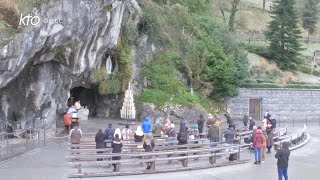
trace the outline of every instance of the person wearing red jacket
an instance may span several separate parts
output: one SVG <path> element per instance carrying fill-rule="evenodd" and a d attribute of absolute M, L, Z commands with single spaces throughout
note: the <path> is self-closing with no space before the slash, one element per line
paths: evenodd
<path fill-rule="evenodd" d="M 68 133 L 69 133 L 71 123 L 72 119 L 71 115 L 68 113 L 67 113 L 63 116 L 65 127 L 65 132 Z"/>
<path fill-rule="evenodd" d="M 253 164 L 259 164 L 261 163 L 261 159 L 263 143 L 263 139 L 262 128 L 261 129 L 260 125 L 256 131 L 253 141 L 253 146 L 255 150 L 255 163 Z"/>

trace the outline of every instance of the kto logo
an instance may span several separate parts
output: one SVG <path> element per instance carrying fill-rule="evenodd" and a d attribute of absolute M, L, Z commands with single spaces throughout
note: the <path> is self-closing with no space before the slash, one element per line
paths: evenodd
<path fill-rule="evenodd" d="M 29 14 L 25 16 L 24 17 L 22 13 L 20 17 L 19 25 L 31 25 L 35 26 L 39 25 L 41 20 L 39 16 L 32 16 Z"/>

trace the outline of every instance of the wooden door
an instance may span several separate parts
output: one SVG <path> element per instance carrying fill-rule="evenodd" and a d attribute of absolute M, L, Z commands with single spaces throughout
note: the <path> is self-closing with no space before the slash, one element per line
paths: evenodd
<path fill-rule="evenodd" d="M 250 116 L 256 120 L 262 120 L 260 119 L 261 117 L 261 99 L 249 99 L 249 116 Z"/>

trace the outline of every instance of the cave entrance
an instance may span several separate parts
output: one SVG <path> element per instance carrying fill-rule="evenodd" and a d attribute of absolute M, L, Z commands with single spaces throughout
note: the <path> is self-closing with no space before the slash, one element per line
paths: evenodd
<path fill-rule="evenodd" d="M 97 90 L 93 89 L 86 88 L 79 86 L 80 87 L 75 87 L 70 90 L 70 97 L 67 103 L 69 108 L 72 104 L 73 106 L 75 102 L 80 100 L 81 107 L 82 106 L 87 107 L 89 110 L 89 116 L 95 116 L 96 114 L 96 109 L 98 101 L 98 99 L 97 99 L 99 95 Z"/>

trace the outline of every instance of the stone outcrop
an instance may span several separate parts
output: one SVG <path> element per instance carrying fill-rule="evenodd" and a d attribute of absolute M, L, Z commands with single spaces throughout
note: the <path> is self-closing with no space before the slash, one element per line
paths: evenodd
<path fill-rule="evenodd" d="M 117 44 L 124 12 L 127 6 L 129 10 L 132 13 L 140 10 L 135 0 L 62 0 L 60 1 L 53 1 L 40 7 L 34 11 L 33 15 L 41 18 L 41 22 L 36 26 L 25 26 L 23 32 L 16 39 L 0 49 L 0 118 L 15 122 L 21 121 L 24 127 L 25 122 L 31 122 L 35 109 L 41 108 L 40 116 L 47 117 L 48 122 L 54 122 L 57 118 L 57 114 L 65 111 L 69 90 L 77 86 L 82 86 L 89 83 L 89 71 L 101 61 L 102 56 L 113 48 Z M 60 23 L 54 22 L 47 22 L 48 19 L 60 19 Z"/>

